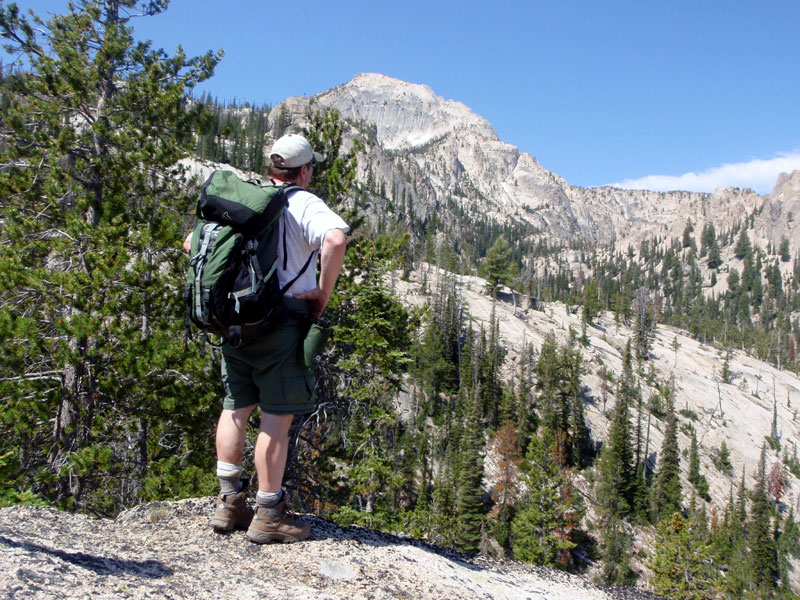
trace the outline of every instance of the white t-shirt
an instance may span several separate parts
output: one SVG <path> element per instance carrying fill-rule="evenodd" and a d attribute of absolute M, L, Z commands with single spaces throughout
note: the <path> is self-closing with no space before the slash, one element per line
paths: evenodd
<path fill-rule="evenodd" d="M 333 229 L 340 229 L 346 234 L 350 227 L 318 197 L 304 189 L 290 194 L 288 209 L 281 218 L 278 254 L 279 263 L 278 274 L 279 284 L 283 287 L 296 276 L 311 255 L 319 252 L 326 233 Z M 284 294 L 288 296 L 304 293 L 317 287 L 316 272 L 316 256 L 313 257 L 306 270 Z M 283 269 L 284 261 L 284 247 L 283 240 L 284 230 L 286 235 L 286 270 Z"/>

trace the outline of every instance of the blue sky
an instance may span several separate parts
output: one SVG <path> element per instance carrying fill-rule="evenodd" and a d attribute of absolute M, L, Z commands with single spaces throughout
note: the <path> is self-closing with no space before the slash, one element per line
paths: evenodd
<path fill-rule="evenodd" d="M 462 102 L 493 125 L 500 138 L 535 156 L 543 166 L 579 186 L 614 184 L 632 187 L 710 191 L 719 186 L 751 187 L 764 194 L 771 190 L 779 172 L 800 169 L 800 0 L 633 1 L 497 0 L 491 3 L 462 0 L 387 2 L 309 0 L 278 5 L 254 0 L 173 0 L 164 15 L 135 21 L 138 34 L 171 53 L 179 43 L 192 55 L 224 47 L 226 54 L 214 77 L 201 88 L 223 99 L 275 104 L 289 96 L 314 94 L 346 82 L 360 72 L 375 72 L 430 86 L 437 95 Z M 16 2 L 40 13 L 63 10 L 67 0 L 27 0 Z"/>

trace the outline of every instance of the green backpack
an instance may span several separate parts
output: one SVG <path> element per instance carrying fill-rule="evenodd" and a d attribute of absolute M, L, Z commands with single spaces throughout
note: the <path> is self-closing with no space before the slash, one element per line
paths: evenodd
<path fill-rule="evenodd" d="M 289 194 L 302 189 L 297 184 L 263 185 L 257 181 L 243 181 L 232 171 L 219 170 L 213 172 L 202 188 L 196 211 L 199 221 L 192 234 L 189 266 L 185 292 L 188 337 L 191 322 L 201 329 L 206 340 L 209 332 L 224 337 L 231 346 L 237 347 L 255 339 L 274 329 L 284 322 L 289 313 L 283 302 L 283 295 L 308 267 L 315 253 L 311 254 L 296 277 L 281 287 L 278 280 L 278 266 L 279 222 L 287 207 Z M 286 240 L 284 235 L 284 270 L 286 266 Z"/>

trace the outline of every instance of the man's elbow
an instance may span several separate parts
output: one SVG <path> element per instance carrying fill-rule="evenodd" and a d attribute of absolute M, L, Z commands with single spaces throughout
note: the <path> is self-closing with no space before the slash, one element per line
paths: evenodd
<path fill-rule="evenodd" d="M 328 231 L 325 237 L 323 245 L 327 247 L 330 251 L 337 252 L 335 251 L 343 252 L 346 247 L 346 234 L 340 229 L 333 229 Z"/>

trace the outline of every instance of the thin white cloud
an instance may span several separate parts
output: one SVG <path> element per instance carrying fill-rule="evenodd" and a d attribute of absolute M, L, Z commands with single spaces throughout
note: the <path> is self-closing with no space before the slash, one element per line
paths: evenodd
<path fill-rule="evenodd" d="M 698 192 L 711 192 L 720 187 L 729 187 L 750 188 L 763 195 L 771 192 L 780 173 L 789 173 L 795 170 L 800 170 L 800 150 L 790 153 L 783 154 L 771 159 L 755 159 L 748 162 L 726 164 L 697 173 L 692 172 L 677 176 L 659 175 L 651 175 L 636 179 L 628 179 L 610 185 L 625 189 L 644 189 L 658 191 L 680 190 Z"/>

